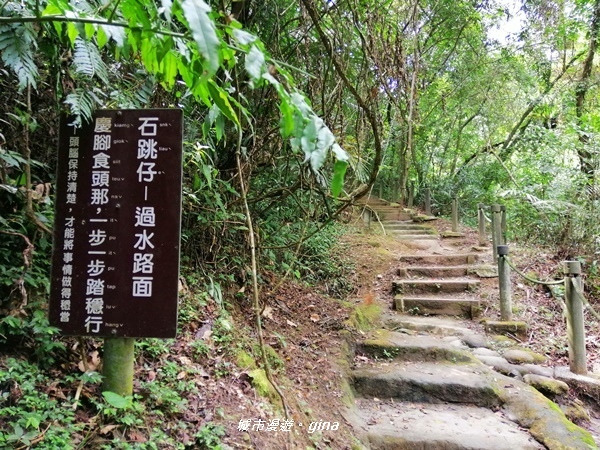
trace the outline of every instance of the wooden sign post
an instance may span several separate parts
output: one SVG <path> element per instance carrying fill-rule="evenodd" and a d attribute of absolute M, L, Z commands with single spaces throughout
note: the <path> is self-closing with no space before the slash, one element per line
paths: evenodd
<path fill-rule="evenodd" d="M 66 335 L 105 337 L 104 360 L 105 388 L 121 395 L 131 395 L 131 383 L 115 384 L 110 378 L 133 378 L 133 337 L 167 338 L 176 336 L 180 238 L 182 159 L 182 111 L 173 109 L 149 110 L 97 110 L 91 122 L 76 128 L 68 118 L 62 118 L 60 131 L 50 306 L 49 311 L 50 323 Z"/>

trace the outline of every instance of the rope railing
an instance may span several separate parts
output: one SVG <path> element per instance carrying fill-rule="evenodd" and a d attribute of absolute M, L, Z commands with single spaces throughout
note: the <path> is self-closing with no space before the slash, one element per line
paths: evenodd
<path fill-rule="evenodd" d="M 600 320 L 600 315 L 593 309 L 585 297 L 583 290 L 583 282 L 581 278 L 581 265 L 579 261 L 563 261 L 563 268 L 564 278 L 560 280 L 539 280 L 525 274 L 514 265 L 508 256 L 508 245 L 497 245 L 498 276 L 499 280 L 501 321 L 512 321 L 511 293 L 510 270 L 514 270 L 521 277 L 533 283 L 545 286 L 565 285 L 565 301 L 558 299 L 561 303 L 567 320 L 567 337 L 568 341 L 570 370 L 577 374 L 587 374 L 584 314 L 584 308 L 588 309 L 596 318 Z"/>
<path fill-rule="evenodd" d="M 504 256 L 507 263 L 516 273 L 528 281 L 537 284 L 549 286 L 556 285 L 564 285 L 564 279 L 562 280 L 547 281 L 537 280 L 525 274 L 516 267 L 512 262 L 508 256 Z"/>

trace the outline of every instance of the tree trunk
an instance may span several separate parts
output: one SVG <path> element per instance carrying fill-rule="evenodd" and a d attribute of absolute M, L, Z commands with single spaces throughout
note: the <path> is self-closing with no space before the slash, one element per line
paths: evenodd
<path fill-rule="evenodd" d="M 584 125 L 583 120 L 585 99 L 589 86 L 593 66 L 593 62 L 598 42 L 600 26 L 600 0 L 596 0 L 594 6 L 593 14 L 590 29 L 590 40 L 587 54 L 579 81 L 576 88 L 576 115 L 579 128 L 579 139 L 580 145 L 577 151 L 580 162 L 580 169 L 585 175 L 589 184 L 593 184 L 595 175 L 595 169 L 596 163 L 591 152 L 588 147 L 589 143 L 589 136 L 583 129 Z"/>

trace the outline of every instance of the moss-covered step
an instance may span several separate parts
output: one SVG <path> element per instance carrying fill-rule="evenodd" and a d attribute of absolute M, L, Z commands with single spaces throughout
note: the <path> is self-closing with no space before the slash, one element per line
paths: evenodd
<path fill-rule="evenodd" d="M 461 238 L 465 237 L 465 233 L 460 232 L 448 231 L 444 231 L 440 233 L 440 236 L 443 238 L 449 239 L 456 238 Z"/>
<path fill-rule="evenodd" d="M 434 230 L 431 227 L 424 225 L 417 224 L 409 222 L 391 221 L 383 221 L 383 225 L 386 229 L 393 230 Z"/>
<path fill-rule="evenodd" d="M 360 399 L 357 403 L 356 413 L 352 414 L 349 420 L 358 431 L 358 435 L 373 450 L 396 449 L 451 450 L 537 450 L 546 448 L 532 438 L 530 434 L 508 419 L 500 412 L 494 412 L 488 409 L 469 405 L 445 404 L 430 404 Z"/>
<path fill-rule="evenodd" d="M 351 384 L 357 397 L 370 398 L 394 399 L 401 401 L 432 403 L 450 402 L 455 403 L 464 403 L 488 407 L 498 407 L 501 403 L 495 389 L 486 378 L 485 373 L 490 370 L 480 364 L 465 364 L 420 362 L 408 364 L 404 363 L 386 362 L 374 366 L 357 369 L 352 372 Z"/>
<path fill-rule="evenodd" d="M 485 320 L 484 325 L 487 332 L 493 334 L 498 334 L 508 336 L 516 336 L 523 339 L 527 337 L 528 330 L 528 326 L 526 322 L 518 321 L 497 321 Z"/>
<path fill-rule="evenodd" d="M 424 235 L 437 235 L 436 231 L 430 228 L 410 229 L 398 229 L 385 227 L 388 233 L 393 236 L 400 236 L 407 235 L 405 236 Z"/>
<path fill-rule="evenodd" d="M 474 291 L 480 284 L 479 280 L 469 279 L 438 279 L 416 280 L 403 280 L 401 279 L 392 281 L 392 291 L 396 294 L 421 293 L 453 293 L 469 291 Z"/>
<path fill-rule="evenodd" d="M 382 329 L 371 332 L 368 337 L 363 340 L 358 342 L 356 346 L 356 352 L 380 359 L 399 360 L 415 362 L 436 361 L 459 362 L 472 362 L 476 360 L 467 349 L 463 349 L 447 342 L 440 337 L 432 336 L 416 336 Z"/>
<path fill-rule="evenodd" d="M 399 257 L 399 262 L 405 264 L 412 264 L 422 266 L 453 266 L 474 264 L 478 259 L 479 255 L 472 253 L 468 253 L 464 254 L 454 254 L 440 255 L 436 254 L 424 255 L 403 255 Z"/>
<path fill-rule="evenodd" d="M 481 313 L 481 304 L 480 300 L 473 298 L 434 297 L 417 297 L 400 294 L 395 296 L 394 301 L 394 309 L 398 311 L 415 315 L 443 315 L 461 317 L 472 319 L 479 317 Z"/>
<path fill-rule="evenodd" d="M 388 220 L 407 221 L 412 219 L 411 214 L 407 213 L 402 210 L 398 209 L 386 209 L 374 208 L 380 220 Z"/>

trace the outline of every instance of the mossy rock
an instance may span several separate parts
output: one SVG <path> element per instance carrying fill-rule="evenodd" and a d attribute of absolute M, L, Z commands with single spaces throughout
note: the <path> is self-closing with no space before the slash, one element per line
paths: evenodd
<path fill-rule="evenodd" d="M 560 407 L 561 409 L 568 418 L 575 423 L 588 422 L 591 420 L 590 414 L 581 401 L 576 399 L 566 404 L 561 404 Z"/>
<path fill-rule="evenodd" d="M 252 380 L 252 384 L 255 389 L 259 395 L 269 398 L 273 399 L 277 397 L 277 394 L 267 377 L 264 369 L 255 369 L 247 373 Z"/>
<path fill-rule="evenodd" d="M 349 320 L 350 325 L 361 331 L 367 331 L 375 327 L 380 320 L 382 309 L 376 304 L 366 305 L 362 304 L 357 306 L 351 314 Z"/>
<path fill-rule="evenodd" d="M 551 378 L 539 375 L 533 374 L 526 374 L 523 378 L 526 383 L 534 387 L 543 394 L 552 398 L 564 395 L 569 391 L 569 386 L 565 383 L 561 381 Z"/>
<path fill-rule="evenodd" d="M 546 357 L 540 354 L 534 352 L 526 348 L 520 347 L 510 347 L 504 352 L 503 357 L 508 361 L 514 364 L 541 364 L 546 361 Z"/>
<path fill-rule="evenodd" d="M 236 355 L 236 363 L 239 368 L 246 369 L 256 369 L 256 363 L 253 357 L 249 353 L 244 350 L 239 350 Z"/>

